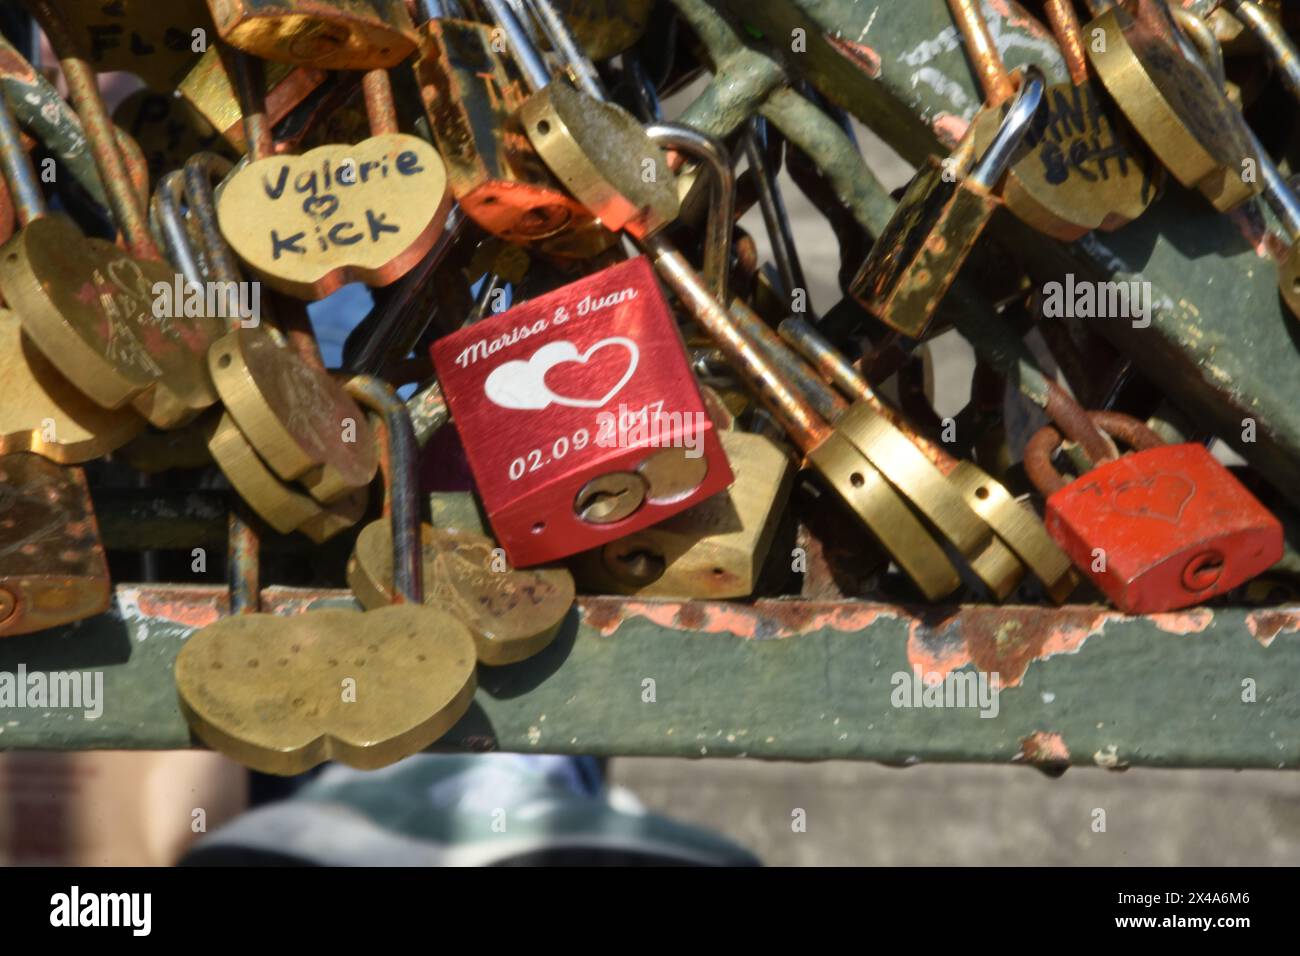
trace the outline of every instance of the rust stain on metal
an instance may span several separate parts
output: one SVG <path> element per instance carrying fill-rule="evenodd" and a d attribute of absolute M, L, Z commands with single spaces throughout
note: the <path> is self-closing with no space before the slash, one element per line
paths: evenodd
<path fill-rule="evenodd" d="M 851 62 L 869 78 L 874 79 L 881 74 L 882 59 L 879 53 L 871 47 L 865 44 L 848 40 L 831 34 L 826 34 L 826 39 L 834 50 Z"/>
<path fill-rule="evenodd" d="M 1184 635 L 1204 633 L 1214 621 L 1214 611 L 1205 607 L 1183 611 L 1148 615 L 1146 618 L 1160 630 L 1170 634 Z"/>
<path fill-rule="evenodd" d="M 1069 765 L 1070 753 L 1062 735 L 1058 732 L 1037 731 L 1021 739 L 1021 752 L 1015 759 L 1029 763 L 1037 767 L 1048 769 L 1064 768 Z"/>
<path fill-rule="evenodd" d="M 133 603 L 142 615 L 155 619 L 168 621 L 197 629 L 213 623 L 225 614 L 228 601 L 224 592 L 183 587 L 172 588 L 155 586 L 133 588 L 118 588 L 121 604 Z"/>
<path fill-rule="evenodd" d="M 1076 653 L 1089 637 L 1101 633 L 1106 622 L 1118 614 L 1088 607 L 1060 608 L 1048 614 L 1037 608 L 972 608 L 965 609 L 936 625 L 918 619 L 910 626 L 907 650 L 910 666 L 925 673 L 947 674 L 971 663 L 982 671 L 999 673 L 1003 688 L 1018 685 L 1032 661 L 1059 654 Z"/>
<path fill-rule="evenodd" d="M 1264 647 L 1269 647 L 1280 633 L 1300 634 L 1300 608 L 1292 608 L 1287 610 L 1273 609 L 1250 612 L 1246 618 L 1246 626 L 1251 635 Z"/>
<path fill-rule="evenodd" d="M 931 124 L 937 139 L 945 148 L 954 149 L 965 134 L 969 126 L 969 121 L 960 116 L 948 113 L 939 113 Z"/>
<path fill-rule="evenodd" d="M 904 619 L 908 612 L 892 605 L 819 602 L 760 601 L 753 605 L 741 605 L 723 602 L 629 601 L 620 599 L 586 597 L 578 599 L 584 622 L 603 637 L 610 637 L 626 622 L 635 617 L 643 618 L 660 627 L 706 634 L 728 635 L 751 639 L 777 639 L 799 636 L 809 632 L 830 629 L 853 633 L 866 630 L 881 618 Z"/>

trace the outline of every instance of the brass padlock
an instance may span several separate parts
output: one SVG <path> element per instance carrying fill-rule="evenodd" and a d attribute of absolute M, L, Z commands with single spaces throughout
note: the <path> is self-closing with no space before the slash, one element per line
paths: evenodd
<path fill-rule="evenodd" d="M 526 244 L 555 255 L 585 257 L 601 252 L 615 240 L 612 234 L 596 225 L 590 213 L 563 190 L 534 152 L 526 137 L 509 121 L 526 96 L 521 81 L 507 71 L 507 62 L 494 48 L 492 28 L 485 24 L 441 17 L 432 19 L 420 27 L 422 42 L 415 68 L 434 140 L 447 165 L 450 188 L 466 214 L 487 231 L 510 242 Z"/>
<path fill-rule="evenodd" d="M 143 0 L 50 0 L 56 12 L 71 27 L 74 37 L 96 71 L 125 71 L 137 75 L 153 90 L 171 92 L 206 47 L 210 21 L 204 0 L 169 0 L 164 4 Z"/>
<path fill-rule="evenodd" d="M 31 222 L 0 251 L 0 289 L 18 314 L 29 337 L 83 393 L 104 407 L 117 409 L 129 402 L 155 426 L 166 428 L 185 424 L 216 401 L 216 393 L 204 370 L 207 345 L 225 329 L 220 319 L 177 313 L 176 304 L 160 292 L 175 286 L 175 270 L 164 261 L 151 234 L 143 202 L 100 95 L 95 74 L 75 48 L 62 21 L 45 0 L 34 0 L 32 8 L 60 58 L 72 98 L 80 115 L 117 224 L 129 254 L 108 241 L 84 238 L 67 217 L 45 215 L 30 162 L 18 151 L 8 150 L 4 158 L 10 180 L 27 182 L 25 203 Z"/>
<path fill-rule="evenodd" d="M 1163 34 L 1159 28 L 1161 13 L 1152 0 L 1134 0 L 1127 6 L 1113 5 L 1085 27 L 1085 34 L 1098 38 L 1086 46 L 1095 71 L 1125 115 L 1158 158 L 1185 187 L 1197 189 L 1220 211 L 1228 211 L 1261 191 L 1254 175 L 1247 175 L 1259 162 L 1243 120 L 1201 66 L 1186 59 L 1172 37 L 1172 23 Z"/>
<path fill-rule="evenodd" d="M 39 456 L 21 453 L 0 456 L 0 636 L 23 634 L 80 620 L 107 610 L 111 595 L 109 573 L 84 475 L 80 468 L 59 466 Z"/>
<path fill-rule="evenodd" d="M 540 652 L 553 641 L 574 602 L 574 577 L 562 567 L 509 568 L 503 552 L 489 536 L 431 526 L 421 525 L 421 546 L 423 553 L 423 603 L 441 608 L 466 624 L 474 638 L 478 662 L 489 665 L 504 665 L 524 660 Z M 391 602 L 393 570 L 392 530 L 386 522 L 378 521 L 364 527 L 359 535 L 347 569 L 349 586 L 364 607 L 375 608 Z"/>
<path fill-rule="evenodd" d="M 792 317 L 779 325 L 779 335 L 788 342 L 830 382 L 851 398 L 873 410 L 879 416 L 895 425 L 943 475 L 974 512 L 987 523 L 1010 551 L 1042 582 L 1045 592 L 1056 604 L 1064 601 L 1078 584 L 1067 555 L 1054 543 L 1037 517 L 1017 500 L 998 482 L 972 462 L 957 460 L 942 448 L 909 429 L 899 413 L 880 399 L 863 376 L 807 322 Z"/>
<path fill-rule="evenodd" d="M 720 434 L 735 480 L 730 488 L 667 520 L 570 559 L 570 565 L 580 585 L 587 591 L 658 597 L 720 599 L 745 597 L 754 592 L 790 495 L 796 468 L 788 453 L 763 436 L 732 430 Z"/>
<path fill-rule="evenodd" d="M 214 43 L 202 56 L 176 88 L 181 97 L 237 151 L 242 152 L 249 148 L 244 135 L 243 115 L 238 96 L 231 76 L 233 55 L 229 48 Z M 269 124 L 273 127 L 325 82 L 327 74 L 318 68 L 270 62 L 263 69 L 263 99 Z"/>
<path fill-rule="evenodd" d="M 236 54 L 236 72 L 252 162 L 234 171 L 217 196 L 217 215 L 224 237 L 253 273 L 273 288 L 302 299 L 318 299 L 355 280 L 377 287 L 394 281 L 422 260 L 442 232 L 452 200 L 443 163 L 435 149 L 421 138 L 399 132 L 388 73 L 377 68 L 364 76 L 372 136 L 355 145 L 340 144 L 318 147 L 298 156 L 273 156 L 256 63 L 245 54 Z"/>
<path fill-rule="evenodd" d="M 925 167 L 913 178 L 894 212 L 850 286 L 851 295 L 881 321 L 907 337 L 922 337 L 947 291 L 999 203 L 995 190 L 1022 139 L 1028 134 L 1043 97 L 1045 85 L 1042 75 L 1034 66 L 1026 69 L 1015 102 L 1002 121 L 998 134 L 968 173 L 965 167 L 973 155 L 977 118 L 952 157 L 942 163 L 929 156 Z"/>
<path fill-rule="evenodd" d="M 385 385 L 358 376 L 348 389 L 383 417 L 393 549 L 393 604 L 374 611 L 323 610 L 286 617 L 250 612 L 222 619 L 190 635 L 176 660 L 175 677 L 182 712 L 197 736 L 210 746 L 254 769 L 277 774 L 298 774 L 330 758 L 364 770 L 386 766 L 427 747 L 448 731 L 469 710 L 477 684 L 475 643 L 467 626 L 446 611 L 422 604 L 422 557 L 419 545 L 417 500 L 413 481 L 415 441 L 404 408 Z"/>
<path fill-rule="evenodd" d="M 231 46 L 267 60 L 306 65 L 328 70 L 363 70 L 395 67 L 415 50 L 414 30 L 404 0 L 207 0 L 213 21 L 222 39 Z"/>
<path fill-rule="evenodd" d="M 1010 164 L 1000 195 L 1008 210 L 1035 229 L 1064 241 L 1074 241 L 1093 229 L 1114 230 L 1139 216 L 1155 198 L 1159 164 L 1154 162 L 1102 92 L 1090 82 L 1079 24 L 1070 0 L 1047 0 L 1045 7 L 1070 76 L 1070 82 L 1050 85 L 1044 93 L 1044 105 Z M 977 0 L 948 0 L 965 38 L 969 55 L 976 61 L 987 103 L 997 107 L 1013 98 L 1015 87 L 1000 58 Z M 976 116 L 975 149 L 985 150 L 997 133 L 1004 110 L 984 109 Z"/>
<path fill-rule="evenodd" d="M 560 109 L 527 118 L 524 125 L 543 159 L 560 175 L 559 164 L 575 153 L 584 153 L 586 174 L 568 183 L 595 213 L 606 207 L 651 256 L 662 278 L 782 424 L 807 461 L 878 538 L 927 596 L 936 598 L 952 592 L 961 582 L 956 570 L 917 517 L 889 483 L 850 441 L 826 424 L 786 376 L 743 334 L 723 306 L 734 188 L 732 173 L 717 142 L 687 127 L 661 124 L 644 131 L 630 115 L 557 81 L 542 92 L 555 94 L 540 102 L 561 104 Z M 706 248 L 707 282 L 663 236 L 661 215 L 652 202 L 638 202 L 643 190 L 638 187 L 631 196 L 621 195 L 618 184 L 623 174 L 605 168 L 637 160 L 659 162 L 662 146 L 702 159 L 714 177 L 715 189 Z M 992 534 L 984 534 L 985 541 L 966 542 L 973 549 L 981 549 Z"/>

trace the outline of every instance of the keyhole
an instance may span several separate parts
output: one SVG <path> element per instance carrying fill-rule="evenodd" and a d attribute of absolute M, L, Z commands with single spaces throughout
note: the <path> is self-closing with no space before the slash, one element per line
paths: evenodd
<path fill-rule="evenodd" d="M 640 475 L 628 472 L 612 472 L 590 480 L 575 497 L 574 508 L 579 517 L 591 523 L 602 524 L 619 521 L 635 512 L 644 503 L 648 485 Z"/>
<path fill-rule="evenodd" d="M 633 584 L 640 585 L 649 584 L 662 576 L 667 565 L 663 556 L 645 547 L 633 547 L 632 549 L 612 555 L 612 569 L 618 577 Z"/>
<path fill-rule="evenodd" d="M 1182 579 L 1183 586 L 1189 591 L 1198 592 L 1212 587 L 1219 579 L 1224 569 L 1224 557 L 1220 551 L 1207 551 L 1199 554 L 1190 560 L 1183 570 Z"/>

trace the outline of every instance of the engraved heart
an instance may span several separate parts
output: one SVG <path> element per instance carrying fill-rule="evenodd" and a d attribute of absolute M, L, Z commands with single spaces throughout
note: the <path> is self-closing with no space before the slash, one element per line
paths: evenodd
<path fill-rule="evenodd" d="M 1160 473 L 1143 479 L 1117 483 L 1112 489 L 1112 506 L 1117 513 L 1135 517 L 1148 517 L 1176 524 L 1196 490 L 1194 483 L 1184 476 L 1170 473 Z"/>
<path fill-rule="evenodd" d="M 429 143 L 407 134 L 382 134 L 353 145 L 331 143 L 298 156 L 279 156 L 254 161 L 231 177 L 217 196 L 218 222 L 224 237 L 259 278 L 275 288 L 300 298 L 317 299 L 354 280 L 377 287 L 392 282 L 421 260 L 441 233 L 452 201 L 443 160 Z"/>
<path fill-rule="evenodd" d="M 380 768 L 427 747 L 452 727 L 471 705 L 475 687 L 475 645 L 467 628 L 448 613 L 421 605 L 395 605 L 368 612 L 334 609 L 282 617 L 263 613 L 226 617 L 192 634 L 176 659 L 175 675 L 181 708 L 196 735 L 208 745 L 254 769 L 277 774 L 297 774 L 331 758 L 361 769 Z"/>
<path fill-rule="evenodd" d="M 551 404 L 583 408 L 601 408 L 619 393 L 635 373 L 639 360 L 639 351 L 635 341 L 625 337 L 610 337 L 596 342 L 581 354 L 573 343 L 562 339 L 543 346 L 527 359 L 507 362 L 493 370 L 484 381 L 485 395 L 501 408 L 542 410 Z"/>

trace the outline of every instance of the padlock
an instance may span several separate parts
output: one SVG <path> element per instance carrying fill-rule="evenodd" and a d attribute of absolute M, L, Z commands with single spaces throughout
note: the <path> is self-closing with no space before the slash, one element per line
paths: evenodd
<path fill-rule="evenodd" d="M 111 585 L 94 511 L 82 468 L 60 466 L 36 455 L 19 453 L 0 456 L 0 636 L 23 634 L 81 620 L 107 610 L 111 596 Z"/>
<path fill-rule="evenodd" d="M 739 328 L 725 306 L 734 202 L 734 178 L 719 142 L 688 127 L 662 123 L 644 130 L 628 112 L 560 80 L 543 87 L 520 111 L 521 122 L 540 156 L 579 198 L 608 225 L 620 225 L 651 256 L 662 279 L 773 414 L 812 467 L 871 531 L 928 598 L 936 598 L 952 592 L 961 584 L 958 573 L 941 548 L 897 492 L 852 443 L 828 425 L 786 375 Z M 654 184 L 670 184 L 663 147 L 699 159 L 712 178 L 714 188 L 705 244 L 705 280 L 663 234 L 662 226 L 676 214 L 676 188 L 661 198 L 641 180 L 629 184 L 629 166 L 655 172 L 645 177 Z M 508 36 L 516 58 L 525 63 L 537 55 L 525 32 L 518 28 Z M 985 528 L 982 540 L 966 540 L 969 551 L 982 550 L 992 536 Z"/>
<path fill-rule="evenodd" d="M 242 110 L 232 77 L 233 53 L 229 48 L 214 43 L 202 56 L 177 87 L 176 93 L 239 153 L 249 149 L 244 134 Z M 262 71 L 263 97 L 268 123 L 275 126 L 326 82 L 327 74 L 319 69 L 282 63 L 268 62 Z"/>
<path fill-rule="evenodd" d="M 495 542 L 487 536 L 422 524 L 423 603 L 446 610 L 468 626 L 474 638 L 478 663 L 495 666 L 516 663 L 538 654 L 553 641 L 573 605 L 575 593 L 574 577 L 564 567 L 548 566 L 519 570 L 509 568 Z M 348 585 L 364 608 L 371 609 L 391 603 L 393 560 L 391 527 L 384 521 L 375 521 L 361 530 L 347 568 Z"/>
<path fill-rule="evenodd" d="M 1157 27 L 1161 12 L 1153 0 L 1133 0 L 1126 6 L 1114 5 L 1095 18 L 1084 30 L 1094 41 L 1087 44 L 1088 55 L 1098 76 L 1127 118 L 1158 158 L 1184 186 L 1199 190 L 1219 211 L 1228 211 L 1261 191 L 1252 172 L 1258 160 L 1240 114 L 1221 93 L 1205 70 L 1181 54 L 1171 32 L 1164 36 Z"/>
<path fill-rule="evenodd" d="M 404 407 L 384 384 L 360 376 L 349 382 L 349 392 L 384 418 L 385 474 L 392 527 L 393 604 L 373 611 L 315 610 L 287 617 L 248 612 L 216 621 L 191 635 L 176 658 L 175 675 L 181 710 L 196 735 L 209 746 L 254 769 L 281 775 L 298 774 L 330 758 L 360 769 L 380 768 L 426 748 L 450 729 L 469 710 L 476 687 L 476 648 L 468 627 L 447 611 L 423 604 L 418 502 L 413 481 L 415 443 Z"/>
<path fill-rule="evenodd" d="M 764 436 L 731 430 L 719 436 L 735 479 L 731 487 L 670 518 L 572 558 L 569 563 L 579 583 L 588 591 L 653 597 L 719 599 L 746 597 L 755 591 L 791 491 L 796 468 L 788 453 Z"/>
<path fill-rule="evenodd" d="M 1044 105 L 1009 166 L 1000 197 L 1008 210 L 1035 229 L 1064 241 L 1074 241 L 1093 229 L 1114 230 L 1138 217 L 1155 198 L 1161 167 L 1154 162 L 1102 92 L 1090 82 L 1079 24 L 1071 0 L 1047 0 L 1045 7 L 1070 76 L 1070 82 L 1050 85 L 1044 93 Z M 998 107 L 1014 95 L 1014 87 L 993 41 L 978 0 L 948 0 L 966 42 L 968 54 L 976 61 L 987 103 Z M 985 150 L 996 134 L 1004 111 L 984 108 L 976 117 L 975 150 Z"/>
<path fill-rule="evenodd" d="M 668 517 L 725 488 L 733 478 L 692 376 L 671 314 L 647 261 L 638 257 L 496 315 L 434 343 L 431 355 L 495 533 L 514 564 L 525 567 L 591 548 Z"/>
<path fill-rule="evenodd" d="M 404 0 L 207 0 L 213 21 L 223 41 L 240 50 L 273 61 L 306 65 L 328 70 L 365 70 L 393 68 L 415 51 L 414 29 Z"/>
<path fill-rule="evenodd" d="M 76 95 L 113 208 L 132 251 L 128 254 L 106 240 L 84 238 L 70 220 L 60 215 L 47 215 L 35 174 L 9 115 L 0 124 L 7 132 L 0 136 L 0 159 L 21 203 L 24 228 L 0 249 L 0 290 L 19 317 L 27 339 L 83 394 L 104 409 L 121 410 L 129 403 L 155 426 L 166 428 L 186 423 L 217 399 L 203 364 L 208 343 L 220 332 L 220 324 L 204 316 L 160 314 L 159 290 L 174 288 L 174 270 L 161 260 L 147 226 L 140 200 L 113 140 L 112 128 L 84 60 L 66 57 L 70 87 Z M 122 440 L 131 437 L 130 427 L 123 425 Z M 60 24 L 52 24 L 53 36 L 59 37 Z"/>
<path fill-rule="evenodd" d="M 886 404 L 843 356 L 809 324 L 801 319 L 793 318 L 782 322 L 778 329 L 780 336 L 788 342 L 830 382 L 858 403 L 898 429 L 939 472 L 970 509 L 986 522 L 1001 541 L 1040 580 L 1047 595 L 1056 603 L 1062 603 L 1074 589 L 1077 583 L 1069 558 L 1053 541 L 1033 512 L 1018 502 L 1007 489 L 972 462 L 958 460 L 910 428 L 897 410 Z M 880 422 L 864 419 L 865 435 L 882 428 Z M 895 480 L 901 485 L 909 484 L 901 471 Z M 910 451 L 900 457 L 905 468 Z M 884 468 L 896 463 L 883 462 Z"/>
<path fill-rule="evenodd" d="M 74 38 L 97 72 L 124 71 L 135 74 L 153 90 L 171 92 L 207 46 L 210 19 L 204 0 L 170 0 L 165 4 L 141 0 L 51 0 L 54 10 L 71 28 Z"/>
<path fill-rule="evenodd" d="M 732 303 L 731 319 L 752 344 L 792 382 L 816 412 L 833 426 L 837 434 L 847 439 L 876 471 L 889 482 L 889 493 L 900 497 L 930 522 L 940 538 L 948 542 L 969 564 L 971 569 L 996 600 L 1004 600 L 1020 582 L 1025 570 L 1015 553 L 991 531 L 991 526 L 952 478 L 952 468 L 945 470 L 934 457 L 928 454 L 897 418 L 882 413 L 870 401 L 857 401 L 850 406 L 836 395 L 814 368 L 792 353 L 780 336 L 737 301 Z M 851 398 L 863 398 L 862 389 L 848 392 Z M 1060 555 L 1065 572 L 1069 563 Z"/>
<path fill-rule="evenodd" d="M 1020 142 L 1029 133 L 1043 97 L 1045 83 L 1036 66 L 1026 69 L 1013 105 L 1007 112 L 996 137 L 968 173 L 965 168 L 967 158 L 973 155 L 974 135 L 980 120 L 973 122 L 956 153 L 943 164 L 929 156 L 925 167 L 912 179 L 891 218 L 870 249 L 870 253 L 850 285 L 850 294 L 877 318 L 906 337 L 922 337 L 957 273 L 1000 202 L 993 191 L 1008 167 Z"/>
<path fill-rule="evenodd" d="M 227 242 L 258 277 L 275 289 L 303 299 L 319 299 L 352 280 L 378 287 L 392 282 L 418 263 L 434 244 L 443 229 L 452 200 L 443 163 L 435 149 L 420 138 L 398 132 L 390 79 L 384 70 L 370 70 L 363 80 L 373 136 L 356 145 L 325 145 L 296 156 L 272 156 L 256 65 L 246 54 L 236 54 L 236 74 L 253 161 L 231 174 L 218 195 L 217 216 Z"/>
<path fill-rule="evenodd" d="M 1119 609 L 1131 614 L 1159 613 L 1197 604 L 1232 589 L 1275 564 L 1283 554 L 1282 524 L 1200 443 L 1167 445 L 1141 422 L 1115 412 L 1095 412 L 1092 421 L 1136 449 L 1132 453 L 1101 463 L 1070 482 L 1055 471 L 1050 458 L 1061 441 L 1060 432 L 1048 425 L 1033 436 L 1025 451 L 1025 470 L 1046 498 L 1046 528 L 1076 564 Z"/>
<path fill-rule="evenodd" d="M 146 89 L 141 89 L 122 100 L 113 111 L 113 120 L 138 143 L 145 157 L 151 182 L 156 182 L 167 172 L 181 167 L 189 156 L 196 152 L 210 150 L 219 152 L 233 160 L 239 157 L 219 133 L 183 98 Z"/>
<path fill-rule="evenodd" d="M 421 26 L 421 52 L 414 69 L 436 144 L 447 165 L 450 188 L 464 212 L 487 231 L 508 241 L 530 245 L 550 254 L 588 258 L 608 247 L 615 237 L 595 224 L 590 213 L 563 190 L 535 154 L 526 137 L 509 121 L 526 96 L 520 80 L 508 71 L 507 62 L 493 47 L 492 28 L 482 23 L 436 16 Z"/>
<path fill-rule="evenodd" d="M 549 3 L 539 5 L 542 9 L 553 10 L 555 16 L 561 16 L 588 57 L 596 61 L 605 60 L 623 53 L 637 43 L 647 30 L 655 7 L 653 0 L 558 0 L 553 5 Z"/>
<path fill-rule="evenodd" d="M 212 377 L 231 418 L 257 454 L 281 479 L 299 481 L 318 502 L 330 503 L 370 483 L 378 466 L 378 457 L 366 418 L 340 385 L 289 348 L 278 345 L 264 328 L 237 328 L 212 346 L 208 357 Z"/>

